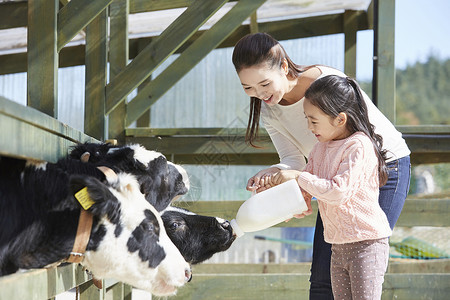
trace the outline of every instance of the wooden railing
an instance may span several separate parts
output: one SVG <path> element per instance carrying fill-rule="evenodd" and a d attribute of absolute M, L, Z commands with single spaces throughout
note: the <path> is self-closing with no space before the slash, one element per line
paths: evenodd
<path fill-rule="evenodd" d="M 53 299 L 57 295 L 75 288 L 80 297 L 77 299 L 84 300 L 122 299 L 131 299 L 132 288 L 125 284 L 107 280 L 103 280 L 103 288 L 99 289 L 93 285 L 92 277 L 85 272 L 80 265 L 69 264 L 56 268 L 33 270 L 22 273 L 18 273 L 8 276 L 0 277 L 0 300 L 36 300 Z"/>

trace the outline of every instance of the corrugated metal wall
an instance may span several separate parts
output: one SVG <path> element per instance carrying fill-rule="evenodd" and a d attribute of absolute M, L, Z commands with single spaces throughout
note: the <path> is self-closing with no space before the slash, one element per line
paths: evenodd
<path fill-rule="evenodd" d="M 248 116 L 248 109 L 249 99 L 243 91 L 231 61 L 232 48 L 216 49 L 206 57 L 159 100 L 151 107 L 151 126 L 159 128 L 190 127 L 246 127 Z M 244 200 L 250 195 L 244 188 L 248 178 L 265 166 L 195 166 L 191 165 L 186 167 L 191 175 L 192 189 L 187 199 L 230 200 Z M 342 71 L 344 63 L 344 38 L 343 34 L 286 41 L 281 42 L 293 61 L 301 65 L 318 64 L 330 65 Z M 84 83 L 85 79 L 84 66 L 59 69 L 58 83 L 58 119 L 72 127 L 82 131 L 84 127 Z M 26 105 L 26 73 L 0 76 L 0 95 Z M 165 62 L 154 72 L 155 77 L 177 57 L 173 56 Z"/>

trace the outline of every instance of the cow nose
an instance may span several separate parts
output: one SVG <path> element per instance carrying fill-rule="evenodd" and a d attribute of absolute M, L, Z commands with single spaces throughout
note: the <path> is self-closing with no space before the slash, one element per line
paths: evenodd
<path fill-rule="evenodd" d="M 186 282 L 190 282 L 192 279 L 192 272 L 190 268 L 186 268 L 185 271 L 185 280 Z"/>
<path fill-rule="evenodd" d="M 227 229 L 230 225 L 229 221 L 224 221 L 226 222 L 222 222 L 220 225 L 225 229 Z"/>

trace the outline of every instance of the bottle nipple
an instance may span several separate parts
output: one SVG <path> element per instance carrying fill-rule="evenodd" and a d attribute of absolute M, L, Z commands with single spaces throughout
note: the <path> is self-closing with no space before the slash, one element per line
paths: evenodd
<path fill-rule="evenodd" d="M 232 219 L 230 222 L 231 228 L 232 226 L 233 232 L 237 235 L 235 236 L 240 237 L 244 235 L 244 231 L 240 228 L 236 220 L 237 219 Z"/>

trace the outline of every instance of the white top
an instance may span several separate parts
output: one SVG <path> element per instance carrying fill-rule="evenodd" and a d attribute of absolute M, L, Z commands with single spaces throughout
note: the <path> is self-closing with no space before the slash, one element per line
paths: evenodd
<path fill-rule="evenodd" d="M 263 102 L 261 108 L 261 119 L 280 157 L 280 163 L 273 166 L 283 169 L 288 169 L 303 170 L 306 164 L 306 159 L 313 147 L 317 143 L 317 139 L 308 128 L 307 120 L 304 116 L 303 105 L 304 97 L 301 100 L 293 104 L 285 106 L 279 105 L 269 106 Z M 388 162 L 410 155 L 410 151 L 401 133 L 394 126 L 378 109 L 373 103 L 366 93 L 362 91 L 364 99 L 368 108 L 369 121 L 375 126 L 375 132 L 383 137 L 383 149 L 389 150 L 387 151 Z M 317 66 L 322 72 L 319 78 L 329 75 L 334 75 L 347 76 L 338 70 L 329 67 L 321 66 Z"/>

